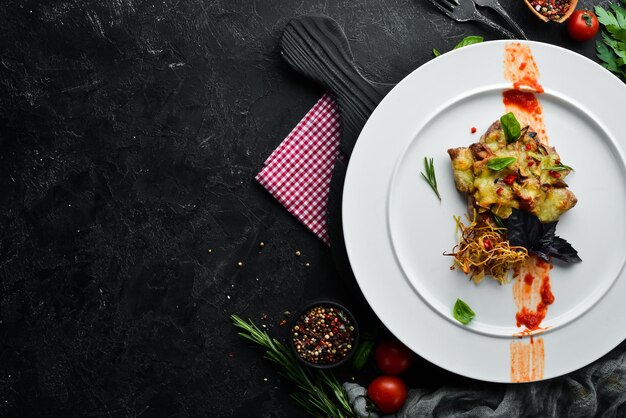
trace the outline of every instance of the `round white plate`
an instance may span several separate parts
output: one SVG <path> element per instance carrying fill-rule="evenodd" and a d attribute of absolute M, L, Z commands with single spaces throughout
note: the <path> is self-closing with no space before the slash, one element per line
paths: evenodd
<path fill-rule="evenodd" d="M 475 285 L 462 272 L 450 270 L 451 258 L 442 255 L 456 244 L 454 216 L 467 213 L 465 202 L 455 188 L 447 149 L 475 143 L 488 126 L 505 112 L 501 92 L 512 87 L 504 77 L 503 65 L 505 40 L 468 46 L 442 55 L 412 72 L 387 95 L 366 123 L 350 159 L 343 196 L 343 223 L 347 250 L 356 278 L 366 298 L 383 323 L 412 350 L 439 366 L 465 376 L 493 382 L 511 382 L 510 344 L 520 330 L 515 323 L 516 308 L 510 284 L 501 286 L 489 279 Z M 584 262 L 574 265 L 556 264 L 550 276 L 555 300 L 541 326 L 550 328 L 542 334 L 545 350 L 544 380 L 567 373 L 598 359 L 626 338 L 626 304 L 623 300 L 626 293 L 626 182 L 624 121 L 626 105 L 626 85 L 593 61 L 567 50 L 547 44 L 528 42 L 538 66 L 545 93 L 539 95 L 550 144 L 556 147 L 564 163 L 576 169 L 566 180 L 579 201 L 576 207 L 561 217 L 556 234 L 568 240 L 578 251 Z M 433 158 L 442 200 L 441 204 L 419 173 L 424 170 L 423 157 Z M 457 297 L 467 302 L 477 314 L 469 326 L 460 325 L 451 315 Z M 470 133 L 471 126 L 478 128 L 475 134 Z"/>

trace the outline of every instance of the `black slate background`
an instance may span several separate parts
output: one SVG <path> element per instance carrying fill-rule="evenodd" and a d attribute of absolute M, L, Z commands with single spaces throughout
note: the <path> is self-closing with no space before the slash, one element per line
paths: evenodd
<path fill-rule="evenodd" d="M 3 1 L 0 7 L 0 416 L 142 416 L 282 417 L 302 414 L 289 400 L 289 386 L 280 380 L 273 367 L 235 333 L 228 316 L 236 312 L 282 337 L 286 330 L 278 325 L 285 310 L 294 311 L 314 297 L 334 297 L 356 305 L 360 296 L 342 286 L 327 249 L 252 180 L 266 158 L 322 93 L 321 89 L 295 73 L 282 61 L 277 47 L 282 27 L 294 16 L 317 12 L 335 18 L 345 29 L 362 71 L 376 81 L 395 82 L 432 57 L 431 48 L 447 51 L 466 35 L 479 34 L 494 40 L 501 36 L 473 23 L 456 24 L 436 12 L 425 0 L 292 1 L 174 0 Z M 562 26 L 540 24 L 520 2 L 502 2 L 524 24 L 531 39 L 555 43 L 593 57 L 593 44 L 570 43 Z M 408 378 L 412 386 L 436 387 L 444 383 L 475 384 L 420 360 Z M 353 377 L 365 385 L 371 370 Z M 609 3 L 582 1 L 582 5 Z"/>

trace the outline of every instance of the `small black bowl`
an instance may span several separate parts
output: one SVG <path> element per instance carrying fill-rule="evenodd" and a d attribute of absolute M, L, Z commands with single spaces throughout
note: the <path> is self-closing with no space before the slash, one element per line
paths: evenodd
<path fill-rule="evenodd" d="M 328 369 L 337 367 L 348 362 L 353 355 L 359 342 L 359 330 L 358 325 L 354 316 L 344 305 L 337 301 L 329 299 L 319 299 L 307 303 L 303 309 L 295 316 L 291 324 L 289 336 L 290 345 L 293 353 L 304 365 L 315 368 L 322 369 Z M 338 309 L 344 313 L 347 319 L 353 327 L 352 333 L 354 338 L 350 348 L 345 357 L 342 358 L 332 363 L 313 363 L 301 357 L 297 350 L 293 340 L 293 334 L 294 328 L 301 317 L 311 309 L 318 306 L 327 307 L 332 307 Z"/>

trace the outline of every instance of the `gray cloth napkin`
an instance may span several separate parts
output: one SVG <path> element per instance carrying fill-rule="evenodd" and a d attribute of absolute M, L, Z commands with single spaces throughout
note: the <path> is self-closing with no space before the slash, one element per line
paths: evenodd
<path fill-rule="evenodd" d="M 435 390 L 413 389 L 409 391 L 406 402 L 400 411 L 386 417 L 391 418 L 426 417 L 484 417 L 505 418 L 523 416 L 592 417 L 626 417 L 626 342 L 623 342 L 610 353 L 593 363 L 579 370 L 561 377 L 539 382 L 524 384 L 487 384 L 476 381 L 474 387 L 453 387 L 445 386 Z M 359 416 L 377 418 L 379 414 L 369 413 L 366 409 L 366 389 L 354 383 L 344 383 L 352 407 Z"/>

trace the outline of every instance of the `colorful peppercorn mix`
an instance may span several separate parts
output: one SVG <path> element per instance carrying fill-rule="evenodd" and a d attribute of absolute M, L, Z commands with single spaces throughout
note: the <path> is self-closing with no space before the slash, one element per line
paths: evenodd
<path fill-rule="evenodd" d="M 570 0 L 532 0 L 530 3 L 537 12 L 551 20 L 558 20 L 566 14 L 569 9 L 570 5 Z"/>
<path fill-rule="evenodd" d="M 294 348 L 300 357 L 306 361 L 314 364 L 327 365 L 339 362 L 349 354 L 355 342 L 355 328 L 353 323 L 342 309 L 331 306 L 316 306 L 309 309 L 298 318 L 291 332 L 291 336 Z"/>

